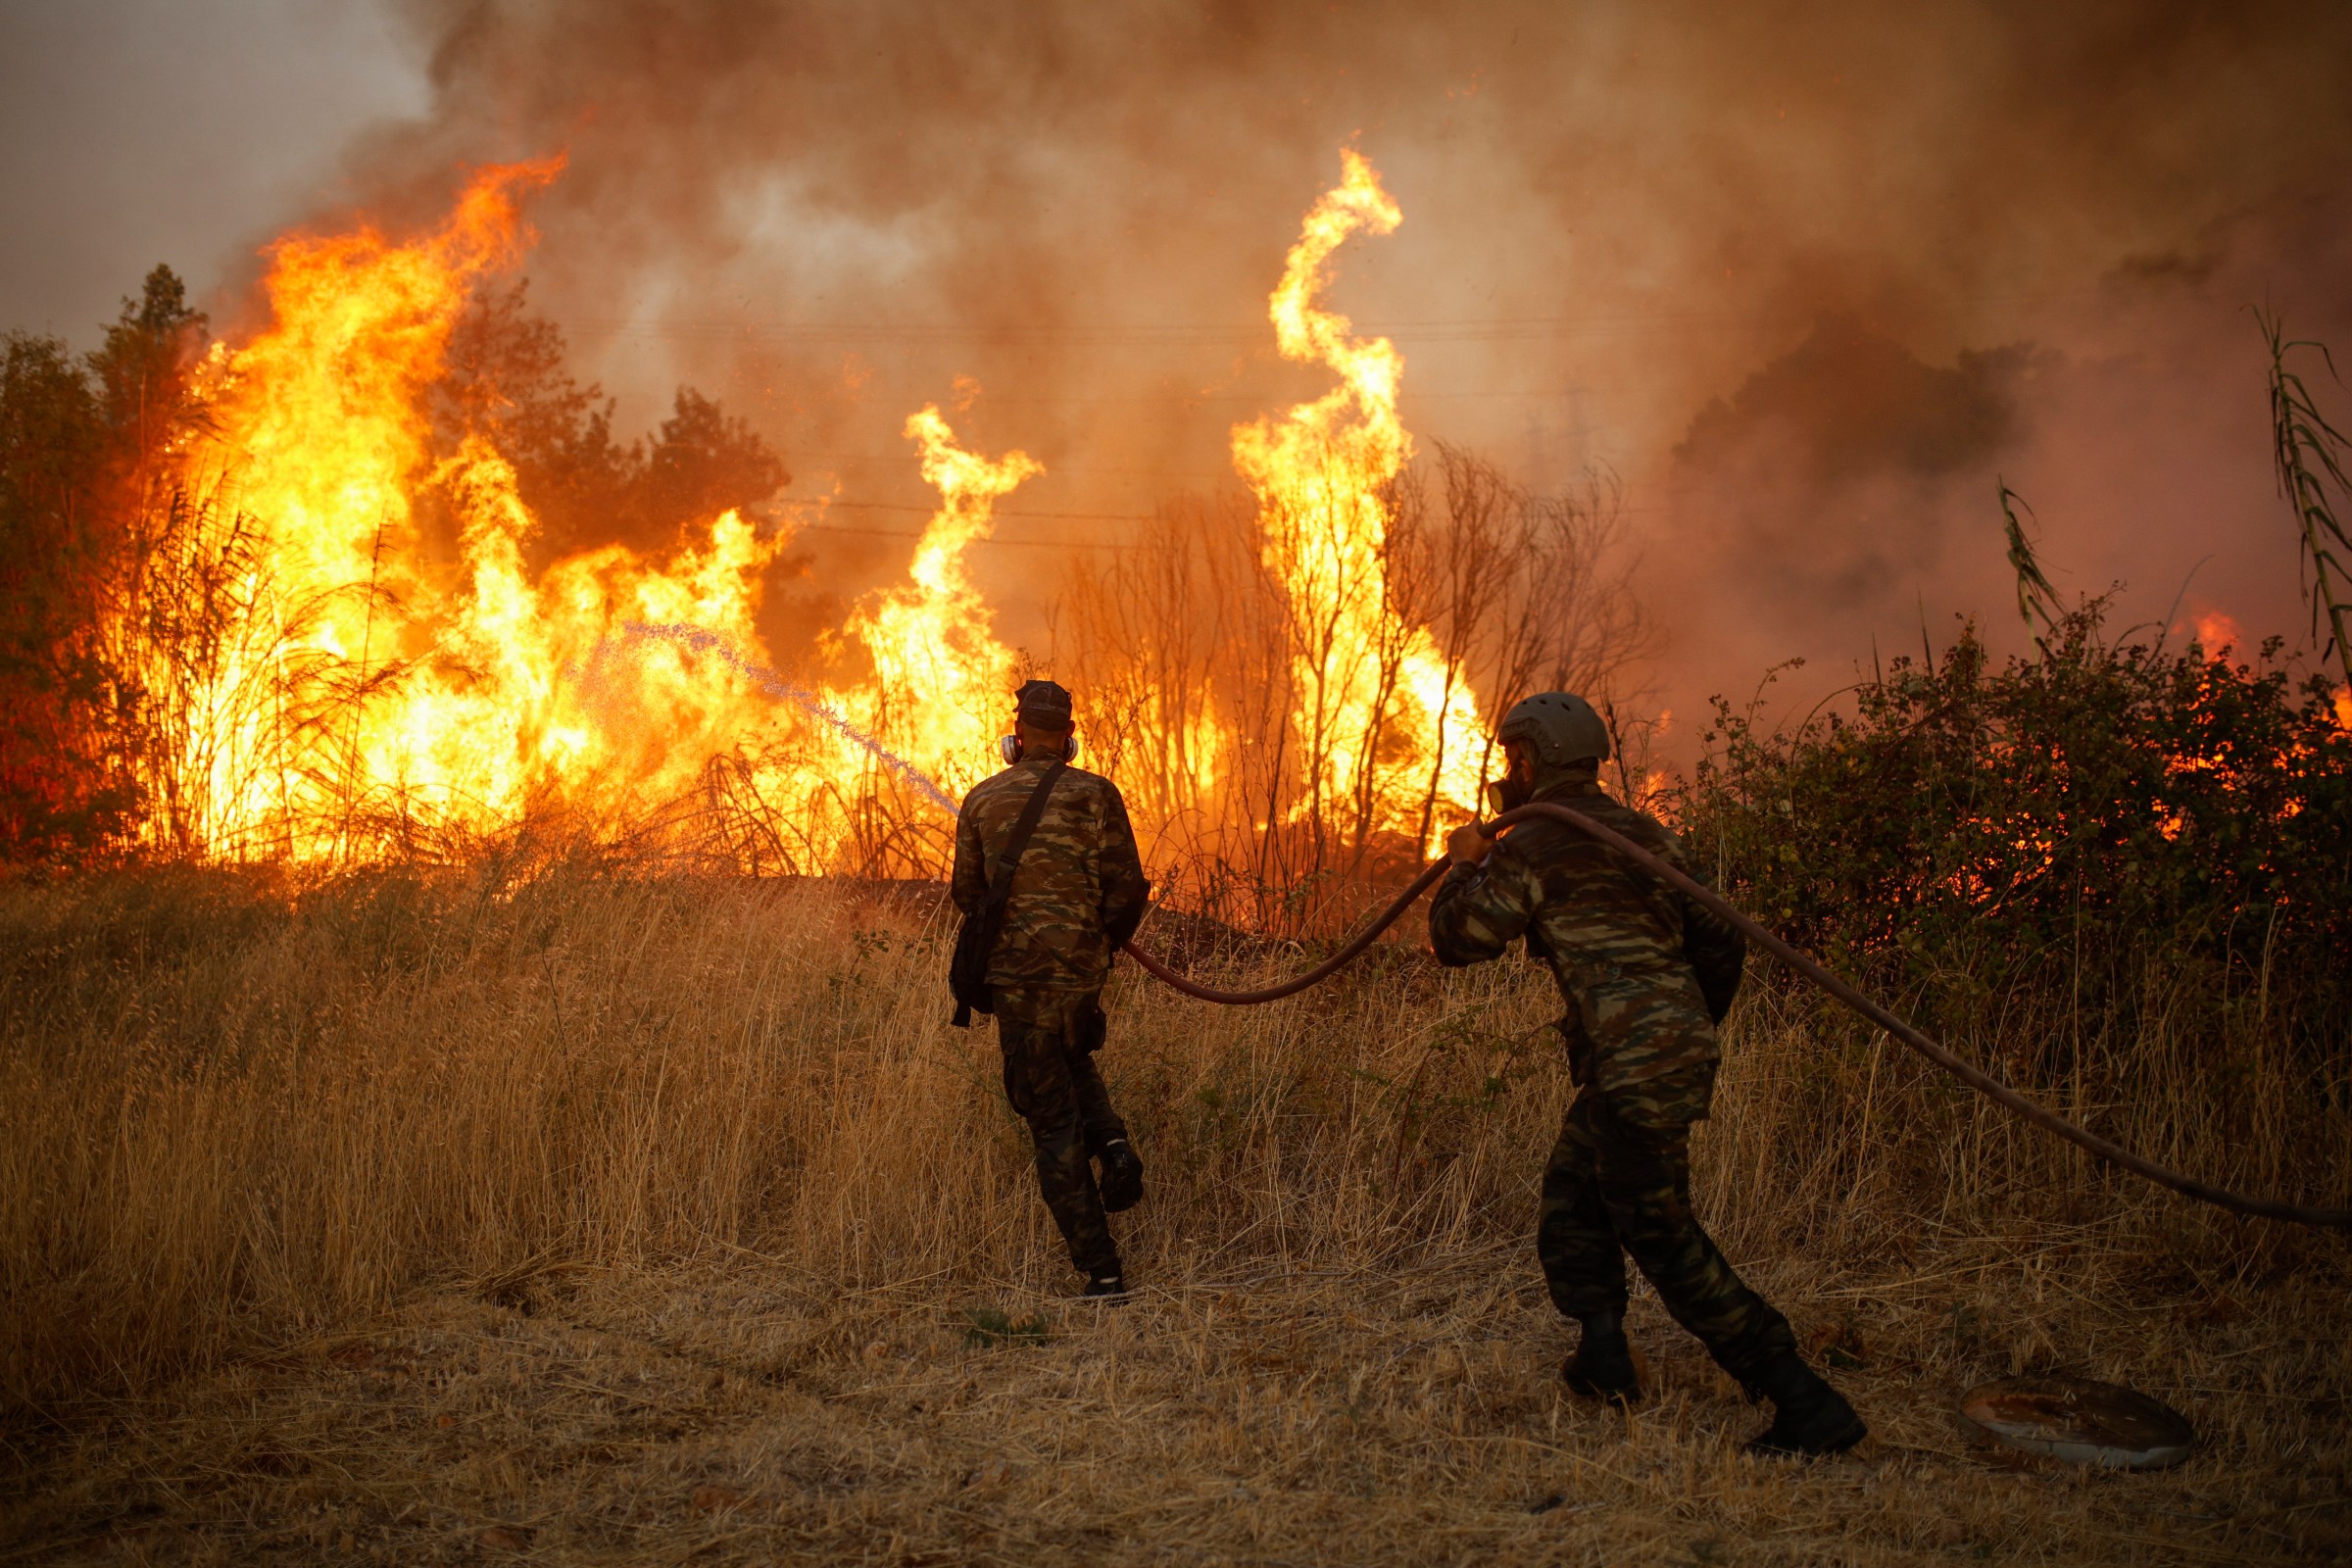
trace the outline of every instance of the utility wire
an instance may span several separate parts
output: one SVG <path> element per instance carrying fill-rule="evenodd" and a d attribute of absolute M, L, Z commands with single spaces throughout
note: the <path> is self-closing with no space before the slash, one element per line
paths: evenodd
<path fill-rule="evenodd" d="M 1017 539 L 984 536 L 964 541 L 968 544 L 1070 551 L 1082 549 L 1126 551 L 1142 548 L 1134 543 Z M 837 524 L 810 523 L 800 526 L 796 533 L 819 532 L 878 538 L 918 540 L 925 536 L 921 530 L 899 530 Z"/>
<path fill-rule="evenodd" d="M 1152 521 L 1151 514 L 1060 512 L 1001 511 L 992 513 L 992 519 L 1022 518 L 1096 521 Z M 938 505 L 920 505 L 863 501 L 829 500 L 820 504 L 826 508 L 888 511 L 934 514 L 941 511 Z M 820 503 L 795 503 L 814 506 Z"/>
<path fill-rule="evenodd" d="M 1270 327 L 1262 317 L 1247 322 L 1113 323 L 1062 326 L 968 324 L 952 322 L 810 321 L 708 318 L 665 318 L 571 317 L 568 323 L 618 335 L 727 336 L 782 341 L 853 340 L 902 344 L 1032 343 L 1047 345 L 1250 345 L 1270 342 Z M 1356 335 L 1408 336 L 1424 342 L 1510 342 L 1534 336 L 1566 336 L 1654 327 L 1769 330 L 1808 324 L 1820 318 L 1821 311 L 1802 310 L 1760 313 L 1733 311 L 1632 312 L 1601 315 L 1401 319 L 1354 319 Z M 1922 308 L 1951 314 L 1992 308 L 2046 305 L 2095 295 L 2098 288 L 2086 288 L 1952 298 L 1926 302 Z"/>

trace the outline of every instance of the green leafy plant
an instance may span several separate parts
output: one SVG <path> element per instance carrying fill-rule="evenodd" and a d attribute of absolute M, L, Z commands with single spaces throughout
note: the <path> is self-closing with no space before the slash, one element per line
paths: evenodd
<path fill-rule="evenodd" d="M 1783 912 L 1863 948 L 1880 948 L 1928 911 L 1950 909 L 2030 926 L 2100 910 L 2180 929 L 2240 906 L 2283 901 L 2329 928 L 2352 913 L 2341 834 L 2352 776 L 2352 741 L 2335 722 L 2325 679 L 2293 680 L 2272 640 L 2252 665 L 2192 644 L 2183 651 L 2107 638 L 2102 600 L 2060 617 L 2047 657 L 1995 665 L 1972 626 L 1933 664 L 1896 658 L 1884 676 L 1857 689 L 1854 712 L 1825 714 L 1792 731 L 1767 735 L 1722 704 L 1685 813 L 1702 839 L 1721 838 L 1739 877 L 1768 887 Z M 1791 816 L 1813 825 L 1799 873 L 1773 872 Z"/>
<path fill-rule="evenodd" d="M 2311 567 L 2314 634 L 2324 617 L 2328 629 L 2322 657 L 2332 651 L 2340 662 L 2348 685 L 2352 685 L 2352 605 L 2347 605 L 2343 590 L 2352 570 L 2341 552 L 2352 555 L 2352 537 L 2328 501 L 2330 488 L 2339 497 L 2352 492 L 2343 464 L 2344 437 L 2321 413 L 2302 374 L 2288 367 L 2288 356 L 2299 350 L 2317 353 L 2333 377 L 2332 360 L 2324 344 L 2310 340 L 2286 340 L 2281 317 L 2257 310 L 2257 318 L 2271 352 L 2270 392 L 2275 465 L 2280 488 L 2295 511 L 2305 558 Z"/>
<path fill-rule="evenodd" d="M 1720 706 L 1708 755 L 1680 806 L 1686 839 L 1733 899 L 1989 1071 L 2085 1126 L 2132 1147 L 2218 1151 L 2200 1170 L 2241 1184 L 2316 1193 L 2310 1173 L 2329 1164 L 2352 1091 L 2352 985 L 2338 956 L 2352 930 L 2352 735 L 2337 725 L 2329 680 L 2279 668 L 2275 638 L 2252 664 L 2216 653 L 2108 635 L 2094 600 L 2060 617 L 2035 656 L 1995 662 L 1970 627 L 1936 660 L 1899 660 L 1853 694 L 1851 709 L 1773 731 Z M 1772 1087 L 1784 1135 L 1755 1141 L 1753 1158 L 1777 1164 L 1794 1191 L 1820 1192 L 1857 1181 L 1924 1191 L 1949 1171 L 1953 1149 L 1989 1137 L 2017 1159 L 1994 1182 L 2049 1182 L 2048 1151 L 2013 1142 L 2026 1134 L 1984 1119 L 1981 1101 L 1902 1054 L 1778 966 L 1759 961 L 1734 1023 L 1740 1036 L 1801 1039 Z M 1970 1196 L 1997 1207 L 2034 1201 L 2017 1186 Z"/>
<path fill-rule="evenodd" d="M 2031 632 L 2038 620 L 2044 630 L 2054 628 L 2062 613 L 2058 594 L 2042 570 L 2017 512 L 2022 507 L 2030 516 L 2033 509 L 2002 480 L 1997 480 L 1999 504 L 2003 514 L 2008 560 L 2016 575 L 2018 606 L 2021 617 Z"/>

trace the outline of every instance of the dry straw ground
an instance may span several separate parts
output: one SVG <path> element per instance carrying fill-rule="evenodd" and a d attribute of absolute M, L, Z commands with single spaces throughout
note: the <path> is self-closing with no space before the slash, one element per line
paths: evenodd
<path fill-rule="evenodd" d="M 1704 1205 L 1736 1259 L 1783 1304 L 1877 1430 L 1859 1455 L 1803 1469 L 1741 1457 L 1755 1414 L 1642 1295 L 1634 1324 L 1659 1396 L 1629 1420 L 1566 1400 L 1553 1374 L 1572 1338 L 1548 1308 L 1529 1248 L 1535 1175 L 1568 1092 L 1544 1024 L 1556 1008 L 1544 977 L 1514 962 L 1455 975 L 1389 951 L 1343 983 L 1272 1007 L 1223 1012 L 1120 979 L 1106 1069 L 1152 1165 L 1152 1199 L 1121 1227 L 1142 1298 L 1115 1312 L 1079 1304 L 996 1083 L 992 1033 L 945 1028 L 937 914 L 885 889 L 489 866 L 441 878 L 384 873 L 295 894 L 232 876 L 156 876 L 0 892 L 0 1381 L 7 1406 L 0 1526 L 7 1560 L 1163 1562 L 2308 1562 L 2350 1553 L 2352 1298 L 2340 1241 L 2265 1231 L 2104 1179 L 1864 1041 L 1829 1041 L 1769 989 L 1743 1001 L 1703 1165 Z M 2189 1464 L 2156 1476 L 2088 1473 L 1972 1446 L 1948 1412 L 1971 1382 L 2024 1368 L 2071 1368 L 2139 1386 L 2188 1412 L 2204 1439 Z M 2185 1099 L 2106 1122 L 2214 1175 L 2297 1163 L 2294 1149 L 2220 1147 Z M 2252 1063 L 2245 1096 L 2292 1095 Z"/>

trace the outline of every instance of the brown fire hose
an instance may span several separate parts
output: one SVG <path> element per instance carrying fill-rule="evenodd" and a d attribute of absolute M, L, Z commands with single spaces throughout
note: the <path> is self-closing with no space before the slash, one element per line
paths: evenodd
<path fill-rule="evenodd" d="M 1300 975 L 1276 986 L 1254 991 L 1231 992 L 1204 987 L 1186 979 L 1130 941 L 1122 950 L 1151 975 L 1180 992 L 1200 1000 L 1228 1004 L 1254 1004 L 1280 1000 L 1316 985 L 1354 959 L 1446 871 L 1448 862 L 1443 858 L 1428 867 L 1361 932 L 1326 960 Z"/>
<path fill-rule="evenodd" d="M 1744 935 L 1840 1002 L 1938 1066 L 2032 1124 L 2148 1180 L 2188 1197 L 2241 1214 L 2352 1231 L 2352 1210 L 2321 1208 L 2246 1197 L 2180 1174 L 2077 1126 L 1988 1076 L 1735 907 L 1717 893 L 1613 829 L 1570 808 L 1536 803 L 1504 812 L 1486 825 L 1490 833 L 1541 816 L 1564 822 L 1626 856 L 1735 924 Z M 1280 1000 L 1320 982 L 1356 957 L 1445 873 L 1448 863 L 1442 859 L 1428 868 L 1349 943 L 1313 969 L 1283 984 L 1255 991 L 1226 992 L 1191 983 L 1130 942 L 1123 950 L 1152 975 L 1190 997 L 1227 1004 L 1250 1004 Z"/>

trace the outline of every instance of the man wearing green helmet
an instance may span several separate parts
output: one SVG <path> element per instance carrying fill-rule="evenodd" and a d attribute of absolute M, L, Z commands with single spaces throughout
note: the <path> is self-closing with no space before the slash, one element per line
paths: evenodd
<path fill-rule="evenodd" d="M 1537 1246 L 1555 1305 L 1582 1325 L 1580 1344 L 1562 1376 L 1576 1394 L 1630 1404 L 1642 1394 L 1622 1321 L 1628 1298 L 1624 1254 L 1630 1253 L 1670 1312 L 1753 1397 L 1774 1403 L 1774 1422 L 1748 1446 L 1756 1452 L 1806 1455 L 1842 1451 L 1867 1431 L 1850 1404 L 1802 1361 L 1787 1320 L 1741 1281 L 1697 1221 L 1690 1202 L 1690 1127 L 1707 1115 L 1719 1054 L 1716 1031 L 1741 980 L 1745 941 L 1726 921 L 1568 824 L 1536 818 L 1498 838 L 1470 823 L 1449 836 L 1450 868 L 1429 912 L 1432 947 L 1442 962 L 1456 966 L 1495 958 L 1517 938 L 1549 963 L 1570 1009 L 1560 1021 L 1577 1095 L 1544 1172 Z M 1611 752 L 1607 727 L 1585 700 L 1566 693 L 1540 693 L 1512 707 L 1497 731 L 1509 771 L 1490 792 L 1498 810 L 1537 801 L 1586 812 L 1688 872 L 1692 870 L 1677 838 L 1659 823 L 1603 794 L 1596 773 Z"/>

